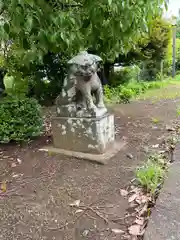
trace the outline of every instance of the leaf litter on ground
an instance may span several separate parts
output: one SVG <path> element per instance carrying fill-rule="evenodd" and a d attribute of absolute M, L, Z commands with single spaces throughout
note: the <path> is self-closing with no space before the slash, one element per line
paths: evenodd
<path fill-rule="evenodd" d="M 137 186 L 136 181 L 135 179 L 135 183 L 131 183 L 131 186 L 129 186 L 128 191 L 122 189 L 120 190 L 121 194 L 121 196 L 127 197 L 131 211 L 130 215 L 131 217 L 135 217 L 135 219 L 129 223 L 128 234 L 126 239 L 136 240 L 140 238 L 141 239 L 145 232 L 146 226 L 151 213 L 151 208 L 154 206 L 156 198 L 157 198 L 157 194 L 148 193 L 146 189 L 146 191 L 141 187 Z M 177 142 L 177 127 L 171 126 L 173 127 L 169 126 L 165 128 L 170 132 L 174 132 L 176 129 L 176 135 L 172 137 L 172 134 L 168 139 L 164 137 L 163 136 L 163 140 L 164 140 L 162 144 L 158 144 L 152 145 L 152 148 L 157 149 L 158 153 L 154 155 L 153 155 L 151 160 L 156 162 L 164 169 L 168 168 L 166 167 L 172 162 L 169 158 L 169 153 L 171 153 L 174 149 Z M 157 186 L 158 190 L 159 186 Z M 149 152 L 148 150 L 147 153 Z"/>
<path fill-rule="evenodd" d="M 136 185 L 131 185 L 129 191 L 124 189 L 120 189 L 121 196 L 129 198 L 128 199 L 129 204 L 134 210 L 135 211 L 130 214 L 129 213 L 129 217 L 135 217 L 134 221 L 133 221 L 131 226 L 129 226 L 128 230 L 129 236 L 130 236 L 134 239 L 138 239 L 135 237 L 141 236 L 144 234 L 145 228 L 147 224 L 149 213 L 148 215 L 149 203 L 154 201 L 151 195 L 150 194 L 143 191 L 143 188 L 135 186 Z"/>
<path fill-rule="evenodd" d="M 128 228 L 129 232 L 129 234 L 133 235 L 134 236 L 139 236 L 141 233 L 141 226 L 137 224 L 136 224 L 134 225 L 133 225 Z"/>

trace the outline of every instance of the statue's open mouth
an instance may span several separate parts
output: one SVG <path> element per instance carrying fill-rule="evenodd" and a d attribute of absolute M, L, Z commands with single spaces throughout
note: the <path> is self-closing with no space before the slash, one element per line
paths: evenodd
<path fill-rule="evenodd" d="M 87 77 L 89 78 L 92 77 L 93 74 L 91 73 L 84 73 L 78 72 L 80 73 L 76 73 L 76 76 Z"/>

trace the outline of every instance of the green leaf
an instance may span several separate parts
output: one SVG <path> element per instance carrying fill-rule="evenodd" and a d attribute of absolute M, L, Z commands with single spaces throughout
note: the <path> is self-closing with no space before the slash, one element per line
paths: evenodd
<path fill-rule="evenodd" d="M 63 32 L 61 32 L 60 35 L 62 40 L 64 41 L 65 40 L 65 36 Z"/>
<path fill-rule="evenodd" d="M 7 34 L 9 34 L 10 30 L 9 24 L 6 22 L 4 25 L 4 29 Z"/>
<path fill-rule="evenodd" d="M 26 24 L 28 31 L 31 31 L 33 27 L 33 19 L 31 15 L 28 15 L 27 18 Z"/>
<path fill-rule="evenodd" d="M 109 7 L 110 5 L 111 7 L 112 1 L 113 0 L 108 0 Z"/>
<path fill-rule="evenodd" d="M 26 4 L 28 4 L 32 7 L 33 7 L 35 3 L 34 0 L 26 0 L 24 1 L 28 3 Z"/>

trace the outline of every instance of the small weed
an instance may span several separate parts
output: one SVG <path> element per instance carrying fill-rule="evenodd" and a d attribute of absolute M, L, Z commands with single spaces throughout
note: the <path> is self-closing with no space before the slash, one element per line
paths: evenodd
<path fill-rule="evenodd" d="M 160 122 L 159 119 L 153 117 L 151 120 L 152 120 L 152 123 L 157 124 Z"/>
<path fill-rule="evenodd" d="M 176 111 L 178 118 L 180 115 L 180 109 L 179 107 Z"/>
<path fill-rule="evenodd" d="M 179 142 L 179 137 L 176 135 L 175 135 L 168 137 L 166 140 L 166 141 L 169 145 L 174 146 Z"/>
<path fill-rule="evenodd" d="M 156 105 L 157 100 L 158 99 L 152 99 L 151 103 L 154 105 L 155 103 Z"/>
<path fill-rule="evenodd" d="M 150 192 L 153 196 L 157 191 L 158 189 L 161 185 L 164 179 L 165 175 L 165 173 L 164 162 L 162 162 L 163 158 L 157 155 L 158 156 L 150 156 L 146 164 L 136 170 L 136 178 L 139 184 L 146 189 L 146 191 Z"/>
<path fill-rule="evenodd" d="M 155 154 L 150 155 L 148 159 L 150 161 L 161 166 L 163 169 L 166 168 L 168 161 L 168 160 L 164 155 L 160 154 L 159 154 L 153 153 Z"/>

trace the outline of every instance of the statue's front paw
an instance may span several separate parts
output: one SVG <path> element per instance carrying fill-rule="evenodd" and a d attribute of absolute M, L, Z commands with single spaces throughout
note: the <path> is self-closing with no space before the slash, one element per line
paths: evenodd
<path fill-rule="evenodd" d="M 91 107 L 90 105 L 88 109 L 91 110 L 96 110 L 97 109 L 95 105 L 92 105 Z"/>
<path fill-rule="evenodd" d="M 96 106 L 99 108 L 105 108 L 105 107 L 104 103 L 100 103 Z"/>

